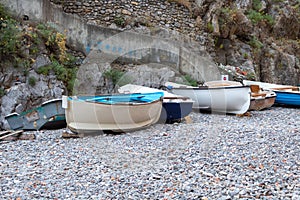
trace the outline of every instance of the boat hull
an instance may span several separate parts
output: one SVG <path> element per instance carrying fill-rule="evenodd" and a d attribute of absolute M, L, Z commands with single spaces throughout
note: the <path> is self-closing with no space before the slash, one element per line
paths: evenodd
<path fill-rule="evenodd" d="M 67 108 L 65 109 L 66 117 L 68 128 L 74 132 L 93 132 L 97 131 L 106 130 L 117 132 L 121 132 L 134 130 L 149 126 L 155 123 L 159 120 L 160 114 L 162 107 L 162 99 L 161 99 L 147 103 L 119 103 L 115 104 L 99 103 L 85 101 L 71 100 L 68 97 L 67 104 Z"/>
<path fill-rule="evenodd" d="M 119 92 L 121 93 L 132 92 L 130 93 L 137 92 L 157 92 L 159 91 L 164 93 L 163 106 L 160 117 L 159 122 L 162 123 L 171 123 L 176 121 L 180 121 L 180 120 L 188 115 L 189 115 L 192 110 L 193 102 L 190 98 L 179 96 L 181 95 L 176 95 L 163 90 L 156 89 L 138 85 L 128 84 L 121 87 L 120 86 Z"/>
<path fill-rule="evenodd" d="M 183 118 L 187 116 L 191 113 L 193 104 L 193 101 L 186 101 L 188 102 L 183 101 L 179 102 L 165 102 L 164 100 L 163 105 L 163 109 L 162 109 L 159 121 L 163 123 L 171 123 L 176 121 L 180 121 Z"/>
<path fill-rule="evenodd" d="M 193 107 L 195 109 L 220 113 L 242 114 L 246 112 L 249 108 L 250 104 L 250 86 L 240 86 L 218 87 L 214 87 L 210 88 L 205 86 L 195 87 L 174 87 L 170 86 L 173 93 L 179 95 L 186 96 L 194 100 Z M 169 83 L 166 83 L 167 88 Z"/>
<path fill-rule="evenodd" d="M 275 92 L 277 96 L 275 102 L 276 104 L 285 105 L 291 106 L 300 107 L 300 92 L 293 92 L 277 91 L 273 91 Z"/>
<path fill-rule="evenodd" d="M 257 98 L 252 98 L 251 100 L 249 109 L 250 111 L 253 110 L 257 111 L 269 108 L 273 106 L 275 102 L 276 96 L 271 96 L 273 97 Z"/>
<path fill-rule="evenodd" d="M 66 127 L 65 112 L 63 108 L 62 107 L 62 100 L 60 99 L 55 99 L 44 102 L 40 107 L 39 107 L 23 112 L 19 114 L 17 113 L 13 113 L 6 116 L 5 117 L 9 124 L 11 129 L 14 130 L 29 130 L 52 129 L 57 129 Z"/>

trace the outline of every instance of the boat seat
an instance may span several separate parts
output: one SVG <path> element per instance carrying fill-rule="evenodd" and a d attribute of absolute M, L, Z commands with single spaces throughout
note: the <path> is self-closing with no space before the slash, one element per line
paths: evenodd
<path fill-rule="evenodd" d="M 250 89 L 252 93 L 259 93 L 260 91 L 261 90 L 259 85 L 250 85 Z"/>
<path fill-rule="evenodd" d="M 254 97 L 260 97 L 258 96 L 264 97 L 268 94 L 266 93 L 262 93 L 264 92 L 260 93 L 251 93 L 251 96 Z"/>

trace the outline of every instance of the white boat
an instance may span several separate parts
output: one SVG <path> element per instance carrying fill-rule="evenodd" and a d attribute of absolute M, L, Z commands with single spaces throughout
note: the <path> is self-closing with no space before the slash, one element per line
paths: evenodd
<path fill-rule="evenodd" d="M 68 128 L 74 132 L 80 133 L 95 132 L 103 130 L 108 130 L 116 132 L 120 132 L 129 131 L 149 126 L 157 122 L 159 119 L 162 107 L 162 102 L 163 92 L 158 92 L 156 93 L 128 94 L 122 94 L 98 96 L 63 97 L 63 106 L 65 109 L 66 120 Z"/>
<path fill-rule="evenodd" d="M 192 110 L 193 100 L 187 97 L 184 97 L 180 95 L 176 95 L 166 91 L 154 88 L 147 87 L 133 84 L 128 84 L 123 86 L 118 89 L 118 92 L 123 93 L 136 93 L 157 92 L 163 92 L 164 94 L 163 103 L 163 107 L 161 113 L 161 115 L 159 121 L 162 122 L 173 123 L 171 122 L 179 121 L 183 118 L 190 114 Z"/>
<path fill-rule="evenodd" d="M 272 91 L 276 93 L 276 95 L 275 104 L 282 105 L 291 106 L 300 107 L 300 88 L 297 86 L 288 85 L 274 84 L 264 82 L 252 81 L 247 80 L 243 80 L 243 83 L 246 85 L 257 85 L 265 91 Z"/>
<path fill-rule="evenodd" d="M 250 103 L 250 86 L 243 86 L 241 83 L 232 81 L 210 81 L 212 82 L 207 82 L 202 86 L 196 87 L 179 84 L 171 82 L 166 82 L 165 85 L 175 94 L 189 97 L 194 101 L 193 108 L 201 110 L 208 110 L 214 112 L 222 113 L 241 114 L 245 113 L 249 109 Z"/>

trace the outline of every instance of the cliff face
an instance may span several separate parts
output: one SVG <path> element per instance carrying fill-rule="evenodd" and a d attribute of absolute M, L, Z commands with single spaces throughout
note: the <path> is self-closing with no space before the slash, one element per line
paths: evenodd
<path fill-rule="evenodd" d="M 134 30 L 140 27 L 151 30 L 158 28 L 166 29 L 178 32 L 189 37 L 204 46 L 216 63 L 224 66 L 225 70 L 243 75 L 247 74 L 247 78 L 254 78 L 258 80 L 279 83 L 296 85 L 300 83 L 299 66 L 300 44 L 299 40 L 300 36 L 300 5 L 299 1 L 295 0 L 284 1 L 280 0 L 273 1 L 243 0 L 229 1 L 221 0 L 214 1 L 208 0 L 168 0 L 164 1 L 142 0 L 131 1 L 127 0 L 94 1 L 82 0 L 84 1 L 64 0 L 50 0 L 54 3 L 59 4 L 63 7 L 64 12 L 76 14 L 87 20 L 87 23 L 100 25 L 122 30 Z"/>

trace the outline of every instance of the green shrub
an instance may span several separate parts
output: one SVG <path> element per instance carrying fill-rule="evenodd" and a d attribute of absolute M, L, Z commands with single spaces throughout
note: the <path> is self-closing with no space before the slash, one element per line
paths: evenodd
<path fill-rule="evenodd" d="M 185 84 L 187 84 L 191 86 L 198 86 L 198 84 L 196 80 L 194 79 L 189 75 L 184 75 L 184 80 Z"/>
<path fill-rule="evenodd" d="M 58 80 L 59 80 L 63 81 L 67 88 L 70 93 L 71 95 L 72 93 L 73 87 L 76 77 L 78 68 L 76 67 L 71 68 L 67 68 L 67 67 L 59 63 L 59 61 L 55 60 L 53 60 L 51 65 L 50 65 L 52 70 L 53 70 Z"/>
<path fill-rule="evenodd" d="M 0 48 L 0 55 L 4 57 L 7 56 L 11 57 L 13 54 L 17 54 L 20 52 L 18 52 L 20 48 L 21 44 L 21 32 L 18 27 L 18 25 L 16 21 L 12 19 L 8 19 L 6 20 L 2 20 L 0 30 L 1 28 L 0 41 L 0 46 L 5 48 Z"/>
<path fill-rule="evenodd" d="M 107 79 L 111 80 L 114 86 L 122 86 L 130 83 L 131 81 L 132 83 L 132 77 L 129 76 L 122 71 L 117 69 L 112 69 L 108 70 L 103 73 L 103 77 L 107 78 Z"/>
<path fill-rule="evenodd" d="M 54 31 L 51 27 L 41 23 L 37 25 L 36 28 L 39 34 L 39 35 L 43 37 L 43 39 L 48 40 L 48 39 L 50 36 L 51 35 L 52 35 Z"/>
<path fill-rule="evenodd" d="M 10 15 L 7 9 L 8 8 L 5 8 L 1 3 L 0 5 L 0 17 L 2 21 L 2 19 L 5 20 L 10 18 Z"/>
<path fill-rule="evenodd" d="M 47 65 L 45 66 L 40 67 L 35 71 L 39 74 L 42 74 L 46 76 L 50 74 L 49 73 L 52 68 L 52 66 L 51 65 Z"/>
<path fill-rule="evenodd" d="M 262 7 L 262 5 L 261 0 L 253 0 L 252 3 L 252 7 L 255 9 L 253 10 L 259 11 Z"/>
<path fill-rule="evenodd" d="M 124 27 L 125 25 L 125 18 L 121 15 L 122 16 L 117 16 L 114 18 L 114 22 L 117 26 Z"/>
<path fill-rule="evenodd" d="M 5 90 L 2 88 L 0 88 L 0 97 L 3 97 L 5 94 Z"/>
<path fill-rule="evenodd" d="M 207 23 L 207 29 L 209 33 L 213 33 L 214 29 L 213 25 L 211 24 L 213 23 Z"/>
<path fill-rule="evenodd" d="M 103 74 L 104 77 L 111 80 L 112 81 L 114 85 L 116 85 L 125 73 L 122 71 L 115 69 L 112 69 L 105 71 Z"/>
<path fill-rule="evenodd" d="M 261 43 L 255 36 L 253 37 L 252 38 L 249 42 L 249 46 L 250 45 L 255 48 L 259 49 L 263 47 L 263 43 Z"/>
<path fill-rule="evenodd" d="M 261 21 L 265 20 L 268 24 L 273 25 L 275 24 L 273 23 L 275 23 L 273 18 L 271 17 L 273 16 L 263 14 L 263 13 L 258 12 L 254 10 L 249 10 L 247 13 L 247 17 L 251 20 L 253 24 L 256 24 L 260 22 Z"/>
<path fill-rule="evenodd" d="M 29 76 L 28 82 L 30 86 L 34 87 L 36 84 L 36 78 L 32 76 L 30 78 Z"/>
<path fill-rule="evenodd" d="M 76 57 L 68 53 L 67 54 L 66 42 L 66 38 L 65 34 L 57 32 L 55 29 L 48 24 L 43 24 L 41 23 L 34 27 L 29 26 L 25 28 L 20 28 L 19 23 L 10 16 L 6 9 L 0 3 L 0 60 L 1 58 L 0 68 L 5 62 L 12 66 L 22 68 L 19 70 L 23 70 L 25 76 L 28 76 L 30 68 L 34 62 L 42 48 L 46 47 L 47 54 L 50 56 L 51 64 L 46 66 L 41 67 L 36 70 L 37 73 L 42 74 L 46 76 L 49 75 L 50 71 L 53 71 L 57 78 L 59 80 L 63 81 L 71 94 L 72 92 L 73 86 L 77 73 L 78 68 L 76 65 Z M 31 86 L 34 86 L 36 81 L 34 77 L 29 77 L 28 82 Z"/>
<path fill-rule="evenodd" d="M 58 79 L 58 80 L 67 81 L 67 71 L 65 67 L 58 62 L 59 61 L 54 60 L 53 62 L 52 60 L 52 68 L 55 74 Z"/>
<path fill-rule="evenodd" d="M 61 63 L 66 67 L 70 67 L 68 68 L 74 67 L 77 60 L 76 57 L 68 53 L 66 53 L 66 59 Z"/>

